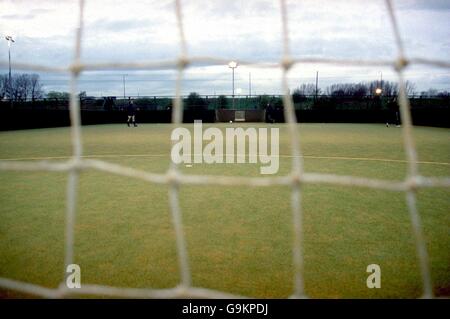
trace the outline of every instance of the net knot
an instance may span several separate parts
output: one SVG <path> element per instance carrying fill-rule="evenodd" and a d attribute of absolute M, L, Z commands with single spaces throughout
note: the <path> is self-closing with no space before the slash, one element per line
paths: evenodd
<path fill-rule="evenodd" d="M 406 181 L 406 186 L 408 190 L 412 191 L 416 191 L 419 187 L 421 183 L 421 181 L 420 176 L 410 176 Z"/>
<path fill-rule="evenodd" d="M 178 172 L 174 169 L 169 169 L 167 173 L 167 183 L 173 185 L 178 185 L 179 183 L 179 176 Z"/>
<path fill-rule="evenodd" d="M 293 66 L 294 62 L 294 60 L 292 58 L 288 57 L 284 57 L 281 62 L 281 65 L 283 69 L 287 71 L 288 70 Z"/>
<path fill-rule="evenodd" d="M 183 69 L 187 67 L 188 66 L 190 62 L 188 58 L 185 56 L 181 56 L 178 58 L 177 65 L 179 69 Z"/>
<path fill-rule="evenodd" d="M 301 183 L 301 177 L 300 173 L 296 172 L 295 171 L 292 175 L 292 185 L 295 186 L 299 186 Z"/>
<path fill-rule="evenodd" d="M 71 170 L 77 172 L 78 172 L 84 169 L 84 167 L 82 159 L 78 157 L 74 156 L 68 161 L 68 162 L 70 169 Z"/>
<path fill-rule="evenodd" d="M 76 76 L 80 75 L 79 74 L 83 69 L 83 65 L 81 63 L 77 62 L 76 62 L 69 66 L 69 71 Z"/>
<path fill-rule="evenodd" d="M 408 66 L 409 62 L 406 58 L 402 57 L 401 57 L 397 59 L 394 66 L 396 71 L 398 72 L 402 70 L 406 67 Z"/>

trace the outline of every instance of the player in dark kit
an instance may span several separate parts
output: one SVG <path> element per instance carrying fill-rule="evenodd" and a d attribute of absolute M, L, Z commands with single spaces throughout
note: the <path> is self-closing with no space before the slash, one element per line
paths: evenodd
<path fill-rule="evenodd" d="M 388 102 L 388 117 L 389 117 L 387 121 L 386 126 L 389 127 L 389 122 L 391 119 L 392 123 L 395 123 L 396 127 L 400 127 L 400 111 L 396 96 Z"/>
<path fill-rule="evenodd" d="M 127 122 L 127 126 L 130 127 L 130 124 L 133 124 L 134 127 L 138 127 L 137 126 L 135 119 L 136 114 L 134 105 L 132 100 L 130 98 L 129 101 L 127 111 L 128 117 Z"/>

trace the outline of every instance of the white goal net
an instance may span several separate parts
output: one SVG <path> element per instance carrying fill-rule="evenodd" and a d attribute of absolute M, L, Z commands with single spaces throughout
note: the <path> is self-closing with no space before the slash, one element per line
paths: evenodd
<path fill-rule="evenodd" d="M 33 162 L 19 161 L 0 161 L 0 171 L 37 171 L 64 172 L 68 173 L 65 242 L 65 270 L 67 265 L 74 263 L 74 226 L 79 178 L 80 171 L 91 169 L 142 180 L 151 183 L 166 184 L 170 187 L 168 197 L 175 232 L 180 273 L 180 282 L 176 287 L 168 289 L 155 289 L 121 288 L 83 283 L 80 289 L 67 289 L 64 277 L 59 287 L 54 289 L 6 278 L 0 278 L 0 287 L 49 298 L 60 298 L 77 295 L 96 295 L 120 297 L 153 298 L 232 298 L 243 297 L 219 291 L 194 286 L 192 282 L 188 251 L 185 238 L 179 199 L 179 188 L 185 185 L 212 185 L 266 187 L 277 185 L 285 185 L 291 188 L 292 225 L 294 233 L 292 245 L 294 270 L 292 298 L 307 298 L 304 288 L 303 266 L 302 209 L 302 186 L 310 183 L 362 187 L 404 193 L 410 217 L 422 282 L 423 297 L 433 298 L 433 291 L 428 254 L 422 231 L 421 221 L 416 202 L 416 192 L 419 188 L 442 187 L 450 187 L 450 177 L 427 177 L 419 175 L 417 154 L 412 132 L 412 125 L 409 101 L 405 89 L 404 70 L 408 65 L 417 64 L 450 69 L 450 62 L 419 58 L 410 58 L 406 56 L 393 5 L 391 0 L 386 0 L 386 11 L 389 16 L 398 53 L 396 60 L 367 60 L 320 58 L 305 58 L 291 55 L 286 0 L 279 0 L 282 25 L 283 50 L 279 63 L 264 63 L 252 61 L 239 61 L 240 65 L 254 66 L 268 68 L 280 68 L 282 72 L 283 104 L 291 145 L 292 165 L 289 175 L 274 177 L 252 177 L 195 175 L 182 174 L 176 165 L 172 163 L 165 174 L 151 173 L 99 160 L 83 158 L 83 147 L 81 135 L 79 99 L 77 97 L 77 85 L 81 72 L 95 70 L 116 70 L 125 69 L 140 70 L 173 69 L 178 71 L 172 114 L 172 123 L 181 125 L 183 110 L 181 91 L 181 86 L 185 70 L 189 65 L 199 63 L 210 66 L 224 65 L 233 59 L 204 56 L 193 56 L 188 54 L 183 24 L 182 5 L 180 0 L 174 0 L 174 10 L 176 15 L 179 35 L 180 55 L 175 60 L 145 61 L 92 64 L 84 63 L 81 59 L 81 51 L 83 35 L 83 16 L 84 0 L 79 0 L 79 22 L 75 41 L 74 58 L 71 64 L 63 68 L 23 63 L 14 63 L 17 69 L 51 72 L 65 72 L 70 74 L 70 109 L 72 154 L 70 159 L 62 162 L 42 161 Z M 288 72 L 295 64 L 314 64 L 320 64 L 379 67 L 392 67 L 398 76 L 399 90 L 399 97 L 404 145 L 409 172 L 403 181 L 393 181 L 341 175 L 304 172 L 297 121 L 288 86 Z M 7 61 L 0 61 L 0 67 L 8 67 Z"/>

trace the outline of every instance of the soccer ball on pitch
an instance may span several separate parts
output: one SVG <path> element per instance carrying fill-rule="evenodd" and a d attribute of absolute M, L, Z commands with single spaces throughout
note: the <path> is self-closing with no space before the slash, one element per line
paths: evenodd
<path fill-rule="evenodd" d="M 233 123 L 232 119 L 231 121 L 230 119 L 230 123 Z"/>

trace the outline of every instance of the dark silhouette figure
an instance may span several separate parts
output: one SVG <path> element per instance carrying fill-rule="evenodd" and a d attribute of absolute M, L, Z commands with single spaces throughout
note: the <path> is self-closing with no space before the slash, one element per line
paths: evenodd
<path fill-rule="evenodd" d="M 266 107 L 266 121 L 269 123 L 275 123 L 274 114 L 274 108 L 272 107 L 270 103 L 268 103 Z"/>
<path fill-rule="evenodd" d="M 388 116 L 389 118 L 387 119 L 386 126 L 389 127 L 389 122 L 393 123 L 394 124 L 398 127 L 400 126 L 400 117 L 399 106 L 397 102 L 397 98 L 395 97 L 388 102 L 388 111 L 389 109 Z"/>
<path fill-rule="evenodd" d="M 127 110 L 128 117 L 127 122 L 127 126 L 130 127 L 132 123 L 133 127 L 137 127 L 136 120 L 135 121 L 136 116 L 136 112 L 135 107 L 133 102 L 129 97 L 129 100 Z"/>
<path fill-rule="evenodd" d="M 114 106 L 114 101 L 112 97 L 104 97 L 104 100 L 103 105 L 104 109 L 108 111 L 113 110 Z"/>

